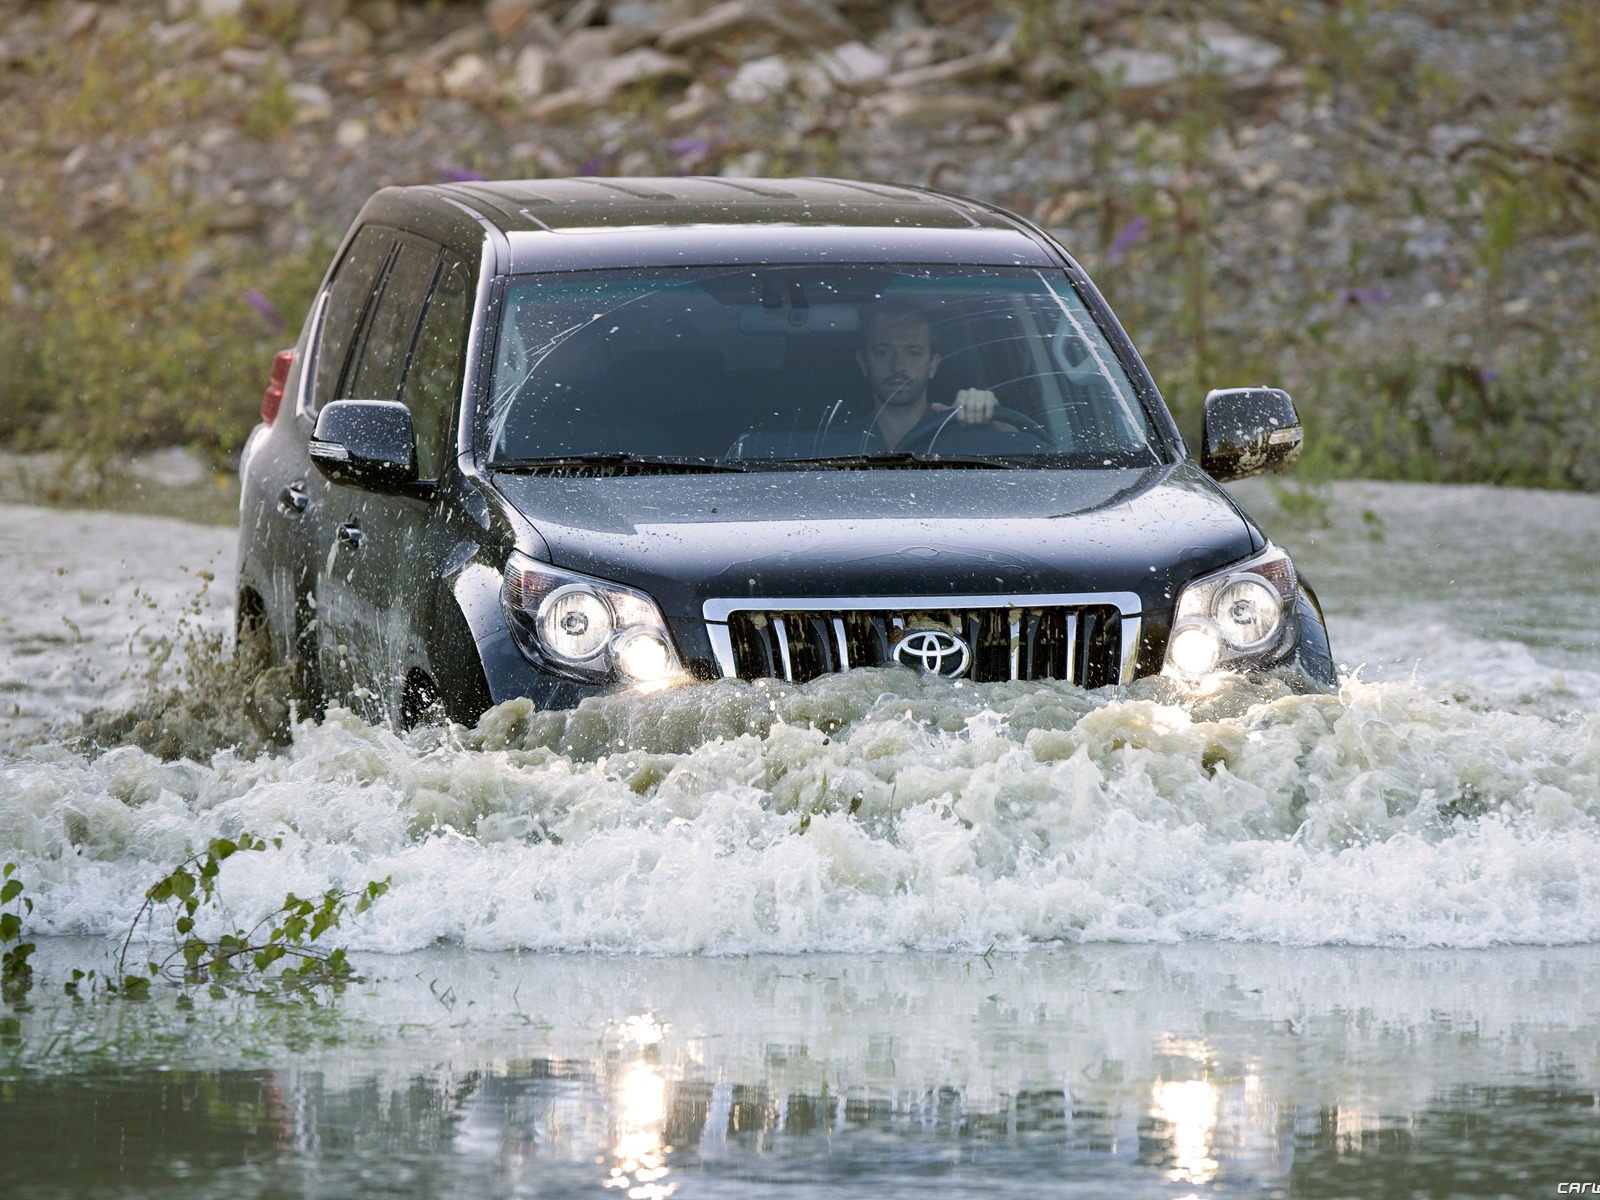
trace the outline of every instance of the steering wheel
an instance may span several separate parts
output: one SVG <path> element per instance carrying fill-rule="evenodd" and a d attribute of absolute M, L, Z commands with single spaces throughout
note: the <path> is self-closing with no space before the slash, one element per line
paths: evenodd
<path fill-rule="evenodd" d="M 983 426 L 962 425 L 955 409 L 945 412 L 930 412 L 897 444 L 897 451 L 931 451 L 939 435 L 952 427 L 957 431 L 976 429 Z M 1014 426 L 1017 432 L 1023 433 L 1047 445 L 1053 445 L 1052 436 L 1036 421 L 1015 409 L 996 405 L 991 416 L 991 422 L 1002 422 Z"/>

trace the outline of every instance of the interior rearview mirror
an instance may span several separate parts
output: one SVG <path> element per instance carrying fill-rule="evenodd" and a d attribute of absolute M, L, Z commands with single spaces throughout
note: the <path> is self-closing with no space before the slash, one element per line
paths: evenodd
<path fill-rule="evenodd" d="M 1206 397 L 1203 410 L 1201 468 L 1218 481 L 1241 479 L 1267 471 L 1280 472 L 1297 458 L 1303 445 L 1303 430 L 1291 397 L 1281 389 L 1261 387 L 1212 390 Z"/>
<path fill-rule="evenodd" d="M 408 492 L 418 479 L 414 429 L 410 410 L 399 402 L 377 400 L 340 400 L 328 404 L 320 412 L 308 450 L 312 462 L 333 483 L 380 491 Z"/>

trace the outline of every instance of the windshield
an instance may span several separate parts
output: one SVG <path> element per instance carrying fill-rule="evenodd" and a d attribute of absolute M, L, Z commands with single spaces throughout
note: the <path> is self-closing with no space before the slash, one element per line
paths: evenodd
<path fill-rule="evenodd" d="M 895 462 L 1138 468 L 1160 461 L 1150 423 L 1121 364 L 1064 273 L 1033 269 L 872 265 L 816 265 L 766 268 L 694 268 L 568 273 L 519 278 L 509 287 L 497 344 L 488 422 L 491 466 L 657 463 L 664 468 L 742 469 L 806 462 L 866 465 Z"/>

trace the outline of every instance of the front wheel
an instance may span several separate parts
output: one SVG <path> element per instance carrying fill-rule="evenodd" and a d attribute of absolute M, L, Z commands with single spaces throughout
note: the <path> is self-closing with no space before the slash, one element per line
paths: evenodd
<path fill-rule="evenodd" d="M 260 600 L 247 593 L 241 596 L 236 620 L 233 671 L 244 709 L 264 739 L 273 744 L 287 744 L 295 715 L 305 715 L 307 693 L 301 661 L 296 658 L 282 659 L 269 619 Z"/>

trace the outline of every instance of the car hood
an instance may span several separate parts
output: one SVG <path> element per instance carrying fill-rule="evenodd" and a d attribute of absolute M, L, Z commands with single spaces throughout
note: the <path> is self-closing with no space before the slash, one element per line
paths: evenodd
<path fill-rule="evenodd" d="M 981 595 L 1007 593 L 1135 592 L 1146 611 L 1169 607 L 1179 585 L 1196 575 L 1241 559 L 1263 544 L 1260 535 L 1211 479 L 1186 463 L 1141 470 L 1064 471 L 961 469 L 764 471 L 728 474 L 579 478 L 501 473 L 493 478 L 499 492 L 536 530 L 555 565 L 649 590 L 669 615 L 696 617 L 709 598 Z"/>

